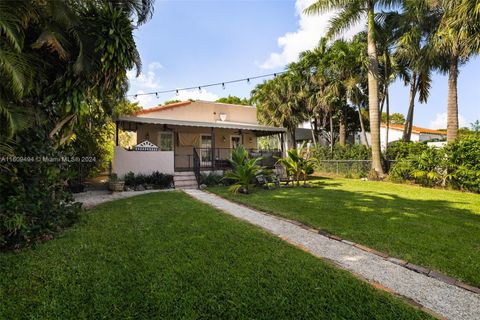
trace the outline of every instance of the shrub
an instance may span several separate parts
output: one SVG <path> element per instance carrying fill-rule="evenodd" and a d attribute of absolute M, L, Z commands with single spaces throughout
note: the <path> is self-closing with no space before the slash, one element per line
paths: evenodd
<path fill-rule="evenodd" d="M 404 159 L 412 155 L 419 155 L 424 151 L 430 148 L 424 143 L 405 142 L 401 141 L 397 141 L 390 144 L 387 150 L 386 158 L 390 160 L 395 160 Z"/>
<path fill-rule="evenodd" d="M 149 175 L 141 174 L 135 174 L 132 172 L 128 172 L 124 177 L 125 185 L 129 187 L 135 187 L 141 185 L 151 185 L 157 189 L 161 189 L 170 188 L 173 183 L 173 175 L 161 173 L 156 171 Z"/>
<path fill-rule="evenodd" d="M 447 177 L 446 165 L 447 161 L 445 149 L 432 148 L 428 148 L 419 154 L 411 154 L 405 158 L 401 158 L 393 167 L 390 174 L 390 179 L 396 181 L 412 180 L 424 186 L 445 186 Z"/>
<path fill-rule="evenodd" d="M 33 161 L 7 162 L 0 167 L 0 249 L 25 247 L 50 238 L 58 231 L 73 224 L 77 221 L 81 205 L 75 202 L 71 194 L 66 187 L 67 181 L 72 175 L 68 162 L 55 161 L 66 155 L 56 149 L 41 126 L 34 130 L 29 130 L 22 134 L 17 135 L 16 155 L 30 158 Z"/>
<path fill-rule="evenodd" d="M 394 181 L 403 181 L 410 180 L 425 186 L 449 186 L 455 189 L 470 191 L 480 193 L 480 137 L 469 136 L 458 140 L 442 149 L 428 147 L 424 150 L 418 153 L 413 152 L 405 157 L 401 157 L 393 167 L 390 173 L 389 178 Z M 418 150 L 416 145 L 410 150 Z"/>
<path fill-rule="evenodd" d="M 210 187 L 212 186 L 216 186 L 222 183 L 223 177 L 223 175 L 210 172 L 209 174 L 201 173 L 200 176 L 200 184 L 204 184 Z"/>
<path fill-rule="evenodd" d="M 480 136 L 476 135 L 470 135 L 456 141 L 456 142 L 449 145 L 445 149 L 448 155 L 448 167 L 449 177 L 448 181 L 450 186 L 457 189 L 466 190 L 479 193 L 480 191 Z"/>

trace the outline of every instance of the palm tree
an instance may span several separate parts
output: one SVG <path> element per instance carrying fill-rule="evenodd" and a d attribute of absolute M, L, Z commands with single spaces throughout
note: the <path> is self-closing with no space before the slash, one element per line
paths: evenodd
<path fill-rule="evenodd" d="M 265 82 L 257 86 L 252 92 L 252 102 L 257 106 L 257 113 L 260 121 L 265 124 L 285 127 L 288 131 L 292 146 L 295 148 L 295 142 L 296 140 L 295 131 L 299 124 L 305 120 L 305 109 L 299 96 L 301 83 L 299 78 L 295 74 L 285 73 L 271 80 Z"/>
<path fill-rule="evenodd" d="M 432 10 L 427 1 L 421 0 L 414 1 L 405 1 L 404 6 L 404 10 L 401 14 L 397 13 L 390 13 L 388 17 L 394 29 L 394 33 L 398 34 L 396 41 L 396 51 L 395 58 L 407 67 L 409 71 L 409 75 L 403 77 L 405 82 L 410 81 L 410 92 L 408 112 L 404 129 L 403 138 L 403 142 L 410 142 L 413 124 L 414 110 L 417 93 L 419 94 L 419 101 L 423 103 L 427 101 L 431 84 L 431 74 L 436 62 L 435 56 L 433 55 L 429 38 L 437 26 L 438 22 L 438 15 L 436 11 Z"/>
<path fill-rule="evenodd" d="M 480 52 L 480 17 L 479 3 L 478 0 L 438 0 L 432 4 L 435 10 L 439 10 L 442 14 L 439 27 L 434 38 L 434 45 L 441 55 L 445 56 L 447 61 L 448 83 L 448 107 L 447 130 L 447 142 L 451 143 L 456 140 L 459 126 L 458 117 L 458 90 L 457 85 L 460 65 L 466 63 L 470 57 Z"/>
<path fill-rule="evenodd" d="M 376 41 L 375 36 L 375 5 L 386 6 L 391 6 L 395 4 L 400 4 L 400 0 L 352 0 L 348 1 L 342 0 L 318 0 L 304 11 L 308 14 L 314 14 L 321 13 L 333 10 L 339 10 L 339 13 L 331 21 L 331 25 L 327 36 L 332 37 L 347 29 L 360 20 L 364 14 L 367 16 L 367 40 L 369 61 L 368 66 L 369 109 L 371 138 L 372 156 L 372 169 L 376 171 L 379 176 L 384 175 L 381 159 L 380 136 L 379 97 L 379 72 Z"/>
<path fill-rule="evenodd" d="M 366 33 L 361 33 L 356 35 L 349 44 L 351 58 L 350 63 L 350 70 L 351 70 L 349 78 L 345 81 L 347 101 L 357 109 L 358 113 L 361 132 L 361 137 L 362 143 L 368 147 L 368 141 L 365 128 L 364 119 L 362 112 L 362 108 L 366 108 L 368 104 L 367 85 L 367 79 L 366 75 L 368 71 L 366 49 Z"/>

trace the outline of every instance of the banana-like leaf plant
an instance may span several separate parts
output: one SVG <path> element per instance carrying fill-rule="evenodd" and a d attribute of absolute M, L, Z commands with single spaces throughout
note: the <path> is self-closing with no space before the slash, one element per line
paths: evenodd
<path fill-rule="evenodd" d="M 310 158 L 305 146 L 305 141 L 300 147 L 296 149 L 292 149 L 288 150 L 285 158 L 280 158 L 277 163 L 284 165 L 286 169 L 289 176 L 293 177 L 298 187 L 300 184 L 300 180 L 304 180 L 304 185 L 306 185 L 306 179 L 309 174 L 313 173 L 314 167 L 314 159 Z"/>

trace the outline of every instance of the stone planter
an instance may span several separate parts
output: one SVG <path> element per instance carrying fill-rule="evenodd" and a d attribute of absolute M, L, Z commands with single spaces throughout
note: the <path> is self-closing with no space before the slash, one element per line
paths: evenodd
<path fill-rule="evenodd" d="M 123 181 L 110 181 L 109 184 L 109 189 L 113 192 L 122 192 L 124 190 L 124 186 L 125 182 Z"/>

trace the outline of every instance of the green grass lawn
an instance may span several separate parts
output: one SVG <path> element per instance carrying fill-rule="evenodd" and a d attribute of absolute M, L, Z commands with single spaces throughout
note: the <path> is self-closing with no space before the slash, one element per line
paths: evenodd
<path fill-rule="evenodd" d="M 399 258 L 443 272 L 480 288 L 480 195 L 382 182 L 370 182 L 358 180 L 324 178 L 313 182 L 317 187 L 307 188 L 283 188 L 275 190 L 257 190 L 251 195 L 232 195 L 224 187 L 210 188 L 209 190 L 232 200 L 319 228 L 341 237 L 373 248 Z"/>
<path fill-rule="evenodd" d="M 402 300 L 373 287 L 261 230 L 198 202 L 179 192 L 169 192 L 145 195 L 104 204 L 90 211 L 83 217 L 82 222 L 53 240 L 19 254 L 0 253 L 0 319 L 67 319 L 71 318 L 162 319 L 406 319 L 431 318 L 426 314 L 413 308 Z"/>

